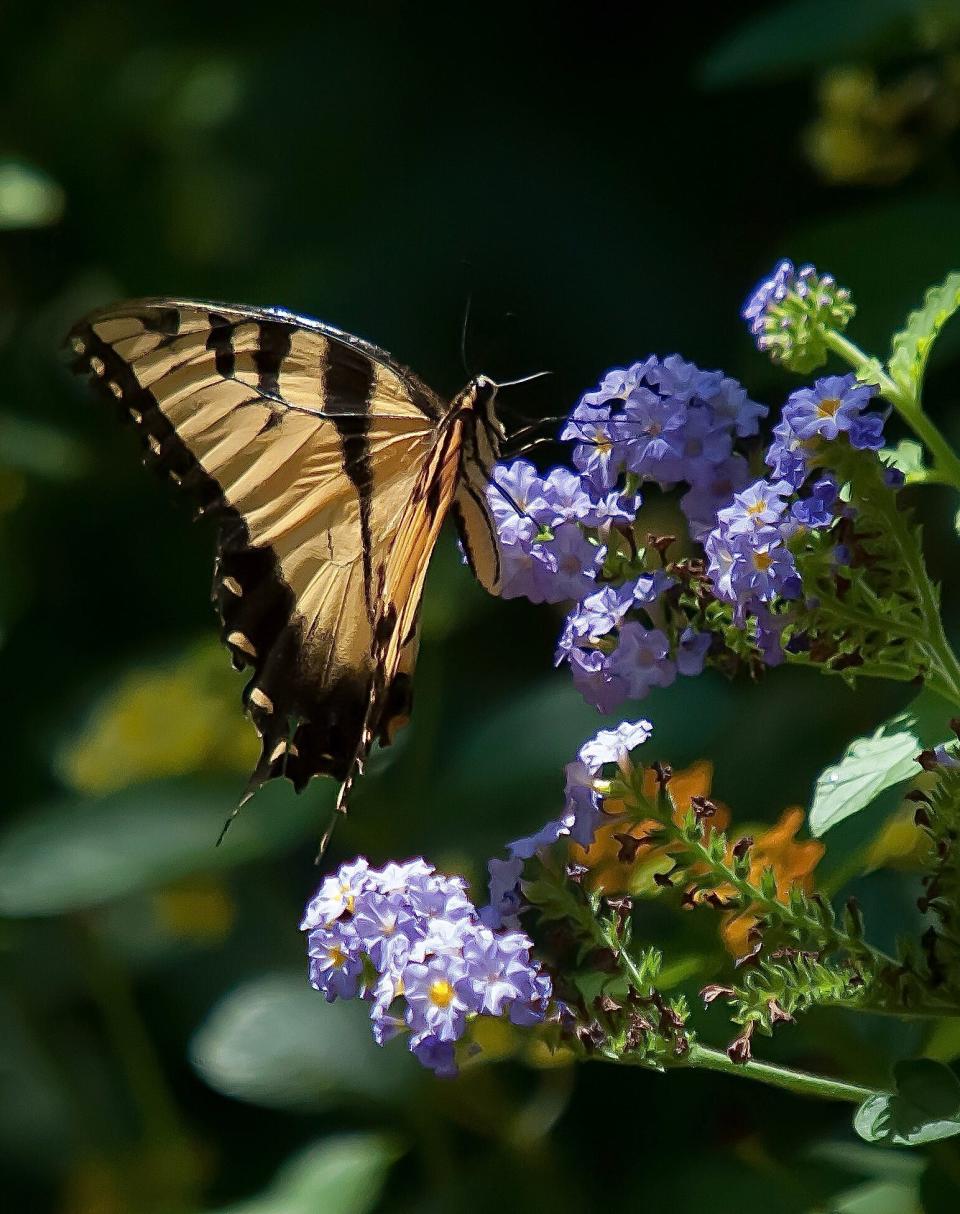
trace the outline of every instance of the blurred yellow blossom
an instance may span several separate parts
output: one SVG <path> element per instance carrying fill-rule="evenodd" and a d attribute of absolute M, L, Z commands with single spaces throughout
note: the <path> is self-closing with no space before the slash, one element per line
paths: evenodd
<path fill-rule="evenodd" d="M 872 69 L 864 66 L 840 66 L 823 75 L 818 90 L 819 114 L 803 135 L 807 156 L 824 178 L 836 184 L 884 185 L 903 180 L 960 125 L 960 59 L 947 55 L 939 65 L 918 67 L 890 83 L 882 83 Z"/>
<path fill-rule="evenodd" d="M 166 934 L 201 945 L 217 944 L 226 937 L 233 926 L 236 910 L 235 904 L 223 883 L 212 878 L 196 878 L 156 892 L 151 897 L 157 922 Z"/>
<path fill-rule="evenodd" d="M 253 767 L 259 747 L 255 733 L 243 715 L 240 703 L 240 684 L 218 644 L 204 642 L 169 664 L 127 672 L 94 712 L 84 728 L 61 753 L 58 767 L 65 781 L 76 790 L 89 795 L 104 794 L 149 779 L 199 772 L 247 772 Z"/>

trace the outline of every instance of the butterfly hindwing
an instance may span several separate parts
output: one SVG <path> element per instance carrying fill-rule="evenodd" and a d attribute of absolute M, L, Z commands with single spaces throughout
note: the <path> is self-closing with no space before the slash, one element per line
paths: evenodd
<path fill-rule="evenodd" d="M 221 527 L 213 587 L 226 641 L 237 664 L 255 671 L 244 698 L 264 745 L 250 788 L 284 774 L 300 789 L 318 772 L 346 780 L 375 736 L 387 741 L 410 704 L 410 681 L 416 654 L 416 618 L 427 562 L 458 478 L 460 425 L 444 425 L 445 406 L 424 384 L 376 348 L 323 324 L 286 313 L 184 301 L 156 300 L 119 305 L 87 318 L 69 335 L 77 366 L 123 407 L 143 437 L 149 459 L 197 497 L 201 511 L 219 516 Z"/>

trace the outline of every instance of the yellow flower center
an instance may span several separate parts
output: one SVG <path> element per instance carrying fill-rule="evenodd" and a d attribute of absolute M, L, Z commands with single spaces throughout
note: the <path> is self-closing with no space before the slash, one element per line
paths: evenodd
<path fill-rule="evenodd" d="M 753 562 L 756 569 L 762 572 L 767 570 L 773 564 L 773 558 L 769 553 L 763 552 L 753 552 Z"/>
<path fill-rule="evenodd" d="M 334 946 L 326 950 L 334 968 L 341 968 L 345 963 L 347 959 L 347 955 L 342 948 L 338 946 Z"/>
<path fill-rule="evenodd" d="M 432 983 L 429 989 L 429 997 L 432 1003 L 437 1007 L 444 1008 L 448 1006 L 454 997 L 454 987 L 445 979 L 438 979 Z"/>
<path fill-rule="evenodd" d="M 840 408 L 841 402 L 837 397 L 829 397 L 820 401 L 817 407 L 820 415 L 826 417 L 833 417 Z"/>
<path fill-rule="evenodd" d="M 765 506 L 765 502 L 762 500 L 757 500 L 749 505 L 747 508 L 747 515 L 756 516 L 764 512 Z"/>

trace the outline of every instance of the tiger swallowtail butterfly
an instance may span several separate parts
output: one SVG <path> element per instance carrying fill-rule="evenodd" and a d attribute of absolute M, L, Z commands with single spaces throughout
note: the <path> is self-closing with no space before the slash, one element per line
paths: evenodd
<path fill-rule="evenodd" d="M 67 337 L 75 371 L 88 376 L 103 396 L 118 403 L 143 438 L 146 459 L 197 499 L 199 515 L 213 515 L 220 522 L 212 595 L 235 666 L 254 668 L 243 701 L 262 741 L 262 752 L 239 806 L 270 778 L 287 777 L 300 792 L 315 774 L 328 774 L 342 782 L 336 808 L 344 810 L 351 787 L 375 739 L 387 745 L 410 714 L 422 590 L 431 555 L 446 514 L 454 517 L 468 562 L 480 583 L 494 595 L 500 590 L 500 559 L 485 491 L 505 433 L 494 409 L 497 384 L 478 376 L 448 403 L 374 345 L 323 323 L 283 311 L 160 298 L 121 303 L 89 315 Z"/>

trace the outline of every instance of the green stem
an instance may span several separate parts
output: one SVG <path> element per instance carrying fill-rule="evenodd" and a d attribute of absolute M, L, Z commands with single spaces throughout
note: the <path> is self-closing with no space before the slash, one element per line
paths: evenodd
<path fill-rule="evenodd" d="M 693 1041 L 682 1065 L 750 1078 L 795 1093 L 822 1099 L 845 1101 L 858 1104 L 877 1094 L 876 1090 L 788 1067 L 752 1059 L 745 1062 L 735 1062 L 725 1052 Z"/>
<path fill-rule="evenodd" d="M 878 383 L 882 397 L 891 403 L 907 424 L 926 446 L 933 459 L 933 476 L 939 481 L 960 490 L 960 460 L 946 438 L 924 411 L 920 402 L 904 392 L 884 370 L 878 360 L 873 359 L 841 333 L 834 330 L 825 330 L 826 345 L 858 372 L 862 372 L 869 381 Z"/>
<path fill-rule="evenodd" d="M 197 1171 L 187 1132 L 181 1121 L 178 1109 L 166 1083 L 161 1064 L 135 1001 L 127 976 L 103 945 L 93 925 L 82 916 L 78 915 L 69 920 L 91 995 L 101 1016 L 139 1112 L 143 1144 L 153 1150 L 168 1150 L 176 1162 L 176 1187 L 185 1207 L 191 1206 L 196 1198 Z"/>
<path fill-rule="evenodd" d="M 897 506 L 895 497 L 881 484 L 860 482 L 858 489 L 874 516 L 880 521 L 888 536 L 896 546 L 898 554 L 917 596 L 917 603 L 923 624 L 921 648 L 926 650 L 931 660 L 932 674 L 941 676 L 944 686 L 937 686 L 938 679 L 933 681 L 934 688 L 955 704 L 960 702 L 960 664 L 949 643 L 942 623 L 937 591 L 928 574 L 919 546 L 903 512 Z"/>
<path fill-rule="evenodd" d="M 744 906 L 754 906 L 761 912 L 793 925 L 799 932 L 817 939 L 827 949 L 842 949 L 854 955 L 870 954 L 877 963 L 893 964 L 893 960 L 863 941 L 854 939 L 835 925 L 828 927 L 812 914 L 799 913 L 791 906 L 765 894 L 723 860 L 714 860 L 709 849 L 698 839 L 690 839 L 672 820 L 672 816 L 633 789 L 640 802 L 639 812 L 649 818 L 656 818 L 671 839 L 694 853 L 697 859 L 719 884 L 732 886 L 742 898 Z"/>

